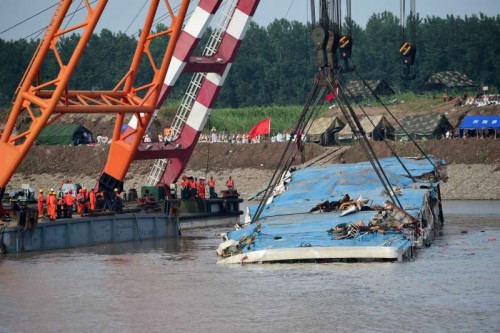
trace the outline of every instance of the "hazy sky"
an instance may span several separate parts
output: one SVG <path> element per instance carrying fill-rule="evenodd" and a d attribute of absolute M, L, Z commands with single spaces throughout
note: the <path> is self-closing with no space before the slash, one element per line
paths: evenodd
<path fill-rule="evenodd" d="M 24 38 L 32 34 L 32 38 L 37 36 L 35 32 L 47 25 L 54 11 L 55 7 L 32 19 L 6 32 L 1 32 L 58 2 L 57 0 L 0 0 L 0 39 L 13 39 Z M 490 16 L 500 15 L 500 0 L 416 0 L 417 11 L 421 17 L 432 16 L 439 16 L 443 17 L 449 14 L 464 16 L 482 12 Z M 145 16 L 146 9 L 144 9 L 138 19 L 128 28 L 131 22 L 145 2 L 144 0 L 109 0 L 108 5 L 104 13 L 99 27 L 105 27 L 113 31 L 125 31 L 128 27 L 127 33 L 132 34 L 138 30 L 142 23 L 140 18 Z M 309 0 L 261 0 L 254 18 L 259 25 L 267 25 L 275 19 L 283 18 L 305 22 L 310 20 L 309 5 Z M 354 20 L 363 27 L 372 14 L 388 10 L 399 16 L 399 0 L 352 0 L 352 14 Z M 75 8 L 81 1 L 73 0 Z M 198 2 L 193 0 L 193 4 Z"/>

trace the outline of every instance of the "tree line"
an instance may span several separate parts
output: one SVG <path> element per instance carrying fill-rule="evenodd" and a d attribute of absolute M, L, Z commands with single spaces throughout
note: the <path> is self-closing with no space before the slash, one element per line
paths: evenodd
<path fill-rule="evenodd" d="M 441 71 L 453 70 L 466 73 L 476 83 L 498 86 L 500 77 L 500 16 L 490 17 L 483 14 L 462 17 L 450 16 L 444 18 L 434 17 L 418 18 L 416 25 L 416 36 L 417 54 L 414 68 L 418 77 L 412 81 L 403 81 L 400 76 L 403 65 L 399 50 L 401 42 L 399 19 L 389 11 L 371 15 L 364 29 L 355 23 L 352 27 L 353 44 L 352 61 L 364 79 L 383 79 L 396 91 L 418 91 L 429 75 Z M 311 24 L 281 19 L 271 23 L 266 27 L 251 23 L 239 52 L 217 102 L 217 107 L 233 107 L 303 104 L 311 87 L 316 69 L 314 48 L 311 38 Z M 121 32 L 115 33 L 104 29 L 92 37 L 76 71 L 70 83 L 70 89 L 112 89 L 128 70 L 138 38 Z M 0 106 L 9 106 L 16 88 L 38 45 L 38 40 L 24 40 L 8 41 L 0 39 Z M 79 38 L 75 34 L 60 38 L 59 51 L 64 59 L 68 58 Z M 54 77 L 59 68 L 55 57 L 49 57 L 43 65 L 41 76 L 42 80 Z M 190 78 L 184 75 L 177 88 L 173 90 L 173 98 L 180 98 Z M 154 57 L 160 59 L 165 40 L 155 40 L 151 48 Z M 138 83 L 149 82 L 152 72 L 145 67 L 138 73 Z M 345 74 L 344 80 L 359 79 L 355 74 Z M 204 40 L 199 45 L 206 45 Z"/>

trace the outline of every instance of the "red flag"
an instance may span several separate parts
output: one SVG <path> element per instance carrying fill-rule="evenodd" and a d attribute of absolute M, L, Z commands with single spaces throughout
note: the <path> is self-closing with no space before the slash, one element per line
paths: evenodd
<path fill-rule="evenodd" d="M 338 87 L 335 87 L 334 91 L 330 92 L 325 98 L 325 102 L 328 103 L 334 101 L 336 97 L 337 96 L 339 91 L 338 92 Z"/>
<path fill-rule="evenodd" d="M 327 96 L 326 94 L 325 101 L 327 103 L 328 103 L 334 100 L 335 98 L 335 96 L 333 92 L 329 93 Z"/>
<path fill-rule="evenodd" d="M 251 140 L 252 139 L 259 135 L 264 134 L 270 134 L 270 118 L 266 118 L 266 119 L 261 121 L 254 126 L 248 133 L 248 134 Z"/>

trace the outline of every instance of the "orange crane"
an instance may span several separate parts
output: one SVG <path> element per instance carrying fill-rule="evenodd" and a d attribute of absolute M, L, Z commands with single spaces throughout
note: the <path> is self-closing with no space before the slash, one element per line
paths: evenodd
<path fill-rule="evenodd" d="M 154 111 L 166 76 L 190 1 L 183 0 L 175 11 L 168 0 L 164 1 L 172 23 L 163 31 L 152 33 L 151 28 L 161 0 L 152 0 L 142 30 L 129 70 L 111 91 L 89 91 L 68 89 L 68 84 L 81 57 L 107 4 L 108 0 L 99 0 L 92 3 L 85 0 L 86 15 L 84 20 L 64 29 L 62 24 L 72 3 L 72 0 L 61 0 L 49 26 L 25 74 L 16 94 L 15 101 L 0 140 L 0 150 L 2 154 L 0 161 L 0 199 L 8 182 L 43 128 L 68 113 L 116 113 L 116 119 L 108 161 L 104 171 L 108 176 L 117 179 L 123 179 Z M 63 59 L 58 49 L 58 42 L 63 35 L 80 30 L 78 43 L 68 59 Z M 168 34 L 169 38 L 161 63 L 156 64 L 148 47 L 154 39 Z M 42 82 L 39 76 L 42 66 L 51 52 L 56 59 L 60 69 L 55 77 Z M 135 80 L 142 58 L 147 58 L 154 73 L 150 83 L 140 86 L 135 86 Z M 134 114 L 138 120 L 136 128 L 125 135 L 121 131 L 126 114 Z M 14 128 L 19 118 L 27 114 L 31 120 L 30 128 L 19 134 L 14 134 Z"/>
<path fill-rule="evenodd" d="M 7 184 L 43 128 L 69 113 L 117 114 L 108 159 L 98 182 L 98 190 L 111 191 L 115 188 L 123 190 L 123 181 L 133 159 L 168 159 L 169 171 L 164 168 L 159 174 L 165 184 L 175 182 L 187 163 L 228 72 L 260 0 L 226 0 L 230 7 L 222 26 L 215 29 L 215 39 L 203 56 L 193 56 L 194 49 L 223 0 L 200 0 L 189 22 L 185 24 L 186 14 L 191 0 L 181 0 L 178 6 L 171 5 L 173 0 L 151 0 L 148 11 L 129 70 L 111 91 L 77 90 L 69 89 L 69 83 L 99 20 L 107 4 L 107 0 L 84 0 L 87 15 L 81 22 L 63 28 L 63 23 L 73 0 L 60 0 L 58 7 L 18 88 L 13 106 L 0 140 L 0 199 L 3 198 Z M 140 147 L 141 140 L 158 109 L 165 100 L 180 75 L 186 73 L 195 73 L 194 86 L 186 95 L 190 97 L 173 122 L 173 135 L 169 138 L 171 145 L 147 149 Z M 59 53 L 58 42 L 63 35 L 79 32 L 77 45 L 67 59 Z M 53 78 L 41 81 L 41 67 L 49 56 L 55 57 L 60 70 Z M 161 36 L 169 36 L 161 61 L 155 61 L 149 49 L 152 41 Z M 150 32 L 161 2 L 165 6 L 169 19 L 163 31 Z M 139 86 L 135 84 L 135 79 L 145 59 L 154 75 L 149 83 Z M 21 133 L 16 133 L 14 129 L 20 118 L 28 116 L 31 120 L 29 128 Z M 129 113 L 133 116 L 126 126 L 126 117 Z"/>

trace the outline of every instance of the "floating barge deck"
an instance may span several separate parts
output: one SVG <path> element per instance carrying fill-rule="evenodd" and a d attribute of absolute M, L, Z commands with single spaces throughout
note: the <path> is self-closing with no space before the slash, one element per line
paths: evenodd
<path fill-rule="evenodd" d="M 161 212 L 146 212 L 142 211 L 119 214 L 108 214 L 100 216 L 90 216 L 59 219 L 55 221 L 45 221 L 38 223 L 34 223 L 28 219 L 19 225 L 0 227 L 0 253 L 12 253 L 36 251 L 42 251 L 107 244 L 121 242 L 136 242 L 151 239 L 178 237 L 183 229 L 197 228 L 213 226 L 225 226 L 234 225 L 239 219 L 240 214 L 239 205 L 242 200 L 238 198 L 217 198 L 219 199 L 196 200 L 167 200 Z M 176 208 L 177 213 L 170 215 L 164 212 L 171 212 L 172 205 Z"/>
<path fill-rule="evenodd" d="M 413 256 L 415 247 L 431 242 L 435 234 L 442 226 L 443 219 L 439 188 L 439 183 L 431 181 L 436 176 L 434 167 L 427 160 L 403 159 L 404 164 L 414 178 L 421 178 L 415 182 L 410 178 L 396 158 L 388 158 L 379 160 L 401 204 L 401 209 L 397 208 L 396 218 L 408 218 L 415 222 L 412 227 L 380 231 L 376 227 L 372 229 L 362 228 L 346 237 L 331 232 L 340 226 L 353 225 L 368 225 L 381 210 L 355 210 L 348 214 L 342 216 L 339 210 L 325 211 L 314 209 L 323 203 L 336 201 L 346 194 L 355 199 L 362 197 L 367 206 L 383 208 L 389 197 L 385 194 L 378 178 L 369 163 L 341 164 L 309 167 L 292 172 L 285 184 L 286 190 L 275 196 L 266 204 L 258 222 L 228 233 L 226 242 L 222 243 L 217 252 L 221 257 L 218 263 L 252 263 L 275 262 L 394 260 L 402 260 Z M 250 213 L 256 210 L 253 206 Z"/>

